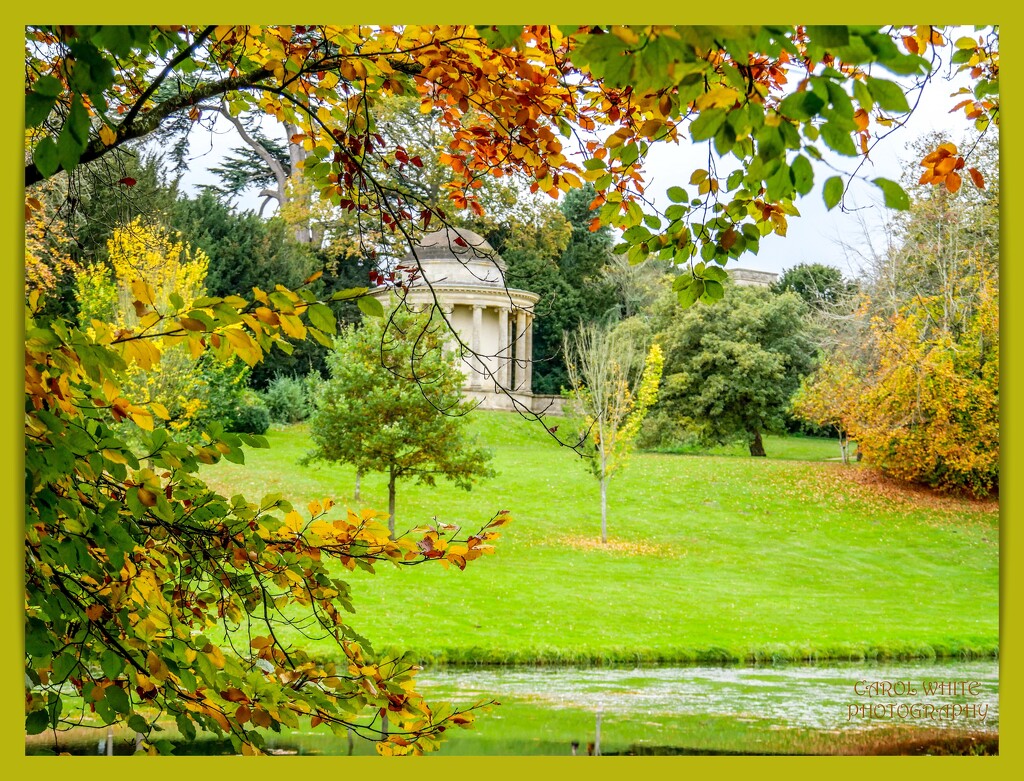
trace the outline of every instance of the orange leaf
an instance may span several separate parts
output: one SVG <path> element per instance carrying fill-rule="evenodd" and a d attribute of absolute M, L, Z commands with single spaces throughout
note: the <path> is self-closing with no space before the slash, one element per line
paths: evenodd
<path fill-rule="evenodd" d="M 956 163 L 956 159 L 950 156 L 951 157 L 946 157 L 936 164 L 934 169 L 936 174 L 945 176 L 953 171 Z"/>
<path fill-rule="evenodd" d="M 946 188 L 952 193 L 957 192 L 961 185 L 961 179 L 960 175 L 954 172 L 948 174 L 945 180 Z"/>
<path fill-rule="evenodd" d="M 985 184 L 983 175 L 975 168 L 971 167 L 967 170 L 975 186 L 980 189 L 984 189 Z"/>

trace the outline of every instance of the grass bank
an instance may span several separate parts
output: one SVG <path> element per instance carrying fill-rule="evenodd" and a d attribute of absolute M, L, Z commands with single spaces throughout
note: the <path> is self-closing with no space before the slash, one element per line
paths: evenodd
<path fill-rule="evenodd" d="M 541 429 L 510 414 L 474 412 L 470 422 L 480 439 L 494 449 L 497 476 L 468 493 L 444 484 L 433 489 L 400 483 L 397 526 L 407 528 L 435 518 L 474 530 L 501 509 L 511 510 L 515 521 L 503 529 L 496 555 L 472 562 L 465 572 L 433 566 L 379 567 L 377 576 L 351 575 L 357 612 L 350 623 L 380 650 L 409 649 L 423 662 L 457 664 L 614 664 L 957 657 L 996 655 L 998 648 L 998 513 L 995 505 L 939 498 L 866 480 L 863 468 L 824 461 L 836 455 L 835 442 L 798 438 L 766 441 L 767 459 L 722 455 L 639 454 L 610 482 L 609 545 L 599 544 L 598 484 L 573 452 L 557 446 Z M 270 431 L 271 449 L 249 451 L 245 467 L 225 463 L 204 470 L 204 476 L 221 492 L 256 497 L 281 491 L 299 506 L 325 495 L 352 505 L 353 469 L 335 465 L 297 466 L 310 444 L 305 426 Z M 362 484 L 363 506 L 386 507 L 386 483 L 380 475 L 366 475 Z M 296 632 L 290 639 L 330 654 L 330 644 L 306 641 Z"/>

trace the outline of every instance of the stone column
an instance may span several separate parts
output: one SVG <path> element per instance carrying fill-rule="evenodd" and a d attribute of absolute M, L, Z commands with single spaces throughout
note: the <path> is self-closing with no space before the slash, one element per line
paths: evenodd
<path fill-rule="evenodd" d="M 507 389 L 509 380 L 508 374 L 509 362 L 508 350 L 509 346 L 509 336 L 508 331 L 509 325 L 508 310 L 505 306 L 498 309 L 498 341 L 496 383 L 502 387 Z"/>
<path fill-rule="evenodd" d="M 482 381 L 483 377 L 482 372 L 482 359 L 479 357 L 481 348 L 482 315 L 483 305 L 473 304 L 473 320 L 471 342 L 471 348 L 473 355 L 471 359 L 472 370 L 471 386 L 475 388 L 482 388 Z"/>
<path fill-rule="evenodd" d="M 524 381 L 527 371 L 528 357 L 526 353 L 526 314 L 525 310 L 521 309 L 517 311 L 516 326 L 516 332 L 515 351 L 516 367 L 515 390 L 518 391 L 522 390 L 524 386 Z"/>
<path fill-rule="evenodd" d="M 523 389 L 525 393 L 532 393 L 532 364 L 533 322 L 534 318 L 532 313 L 527 316 L 527 321 L 525 339 L 525 348 L 526 366 L 524 374 L 524 385 Z"/>
<path fill-rule="evenodd" d="M 454 335 L 446 326 L 445 330 L 444 345 L 445 354 L 458 353 L 456 340 Z M 453 318 L 454 306 L 450 305 L 441 305 L 440 310 L 450 325 Z"/>

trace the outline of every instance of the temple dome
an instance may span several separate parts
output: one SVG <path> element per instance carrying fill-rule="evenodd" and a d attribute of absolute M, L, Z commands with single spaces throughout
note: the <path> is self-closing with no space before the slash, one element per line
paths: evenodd
<path fill-rule="evenodd" d="M 420 274 L 433 286 L 483 287 L 504 288 L 506 264 L 486 240 L 474 231 L 464 228 L 455 229 L 447 227 L 424 235 L 413 251 L 404 256 L 399 262 L 398 269 L 408 273 L 419 269 Z M 456 243 L 459 238 L 465 244 Z"/>

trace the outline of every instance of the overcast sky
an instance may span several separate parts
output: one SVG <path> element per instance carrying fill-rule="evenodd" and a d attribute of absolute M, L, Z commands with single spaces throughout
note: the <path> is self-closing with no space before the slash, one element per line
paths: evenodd
<path fill-rule="evenodd" d="M 911 158 L 910 148 L 916 140 L 932 130 L 947 133 L 950 140 L 957 144 L 970 128 L 962 113 L 949 114 L 957 100 L 949 96 L 961 82 L 951 83 L 943 70 L 926 87 L 917 109 L 903 127 L 899 127 L 872 150 L 869 162 L 860 171 L 860 179 L 850 187 L 845 204 L 855 210 L 843 213 L 838 207 L 829 212 L 825 208 L 821 194 L 821 184 L 838 171 L 852 172 L 859 160 L 828 154 L 824 163 L 815 163 L 815 190 L 795 203 L 802 216 L 789 218 L 786 238 L 771 235 L 763 239 L 757 257 L 748 253 L 731 266 L 778 272 L 803 262 L 820 262 L 839 267 L 848 277 L 857 274 L 860 253 L 864 253 L 870 240 L 880 247 L 887 210 L 881 204 L 881 193 L 869 180 L 879 176 L 899 181 L 905 168 L 918 166 Z M 706 168 L 708 144 L 684 144 L 656 144 L 646 160 L 647 194 L 662 208 L 668 205 L 663 193 L 673 185 L 687 186 L 690 174 L 696 168 Z M 199 185 L 217 182 L 208 169 L 219 164 L 227 153 L 241 143 L 231 126 L 221 119 L 212 133 L 198 128 L 193 131 L 188 172 L 181 182 L 187 191 L 194 192 Z M 235 205 L 242 210 L 258 210 L 261 201 L 253 191 L 240 197 Z M 727 174 L 737 166 L 736 159 L 728 156 L 718 169 L 720 175 Z M 274 121 L 266 119 L 264 129 L 267 135 L 283 138 L 283 131 L 268 126 Z"/>

